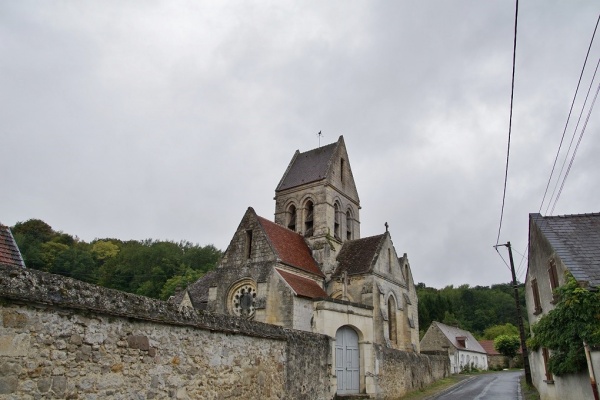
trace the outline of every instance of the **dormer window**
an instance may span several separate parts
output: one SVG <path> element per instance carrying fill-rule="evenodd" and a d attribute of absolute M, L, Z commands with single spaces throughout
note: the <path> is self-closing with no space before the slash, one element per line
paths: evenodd
<path fill-rule="evenodd" d="M 309 200 L 309 201 L 306 202 L 305 209 L 305 229 L 304 234 L 307 238 L 313 236 L 313 225 L 314 211 L 314 207 L 313 202 Z"/>
<path fill-rule="evenodd" d="M 462 336 L 458 336 L 460 337 L 456 337 L 457 344 L 461 347 L 466 348 L 466 337 Z"/>

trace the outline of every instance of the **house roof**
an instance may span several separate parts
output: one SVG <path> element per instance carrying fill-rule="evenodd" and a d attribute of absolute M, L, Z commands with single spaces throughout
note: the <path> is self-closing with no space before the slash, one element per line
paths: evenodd
<path fill-rule="evenodd" d="M 362 274 L 371 272 L 382 244 L 387 233 L 384 234 L 348 241 L 344 243 L 337 257 L 338 266 L 332 276 L 340 276 L 345 271 L 349 275 Z"/>
<path fill-rule="evenodd" d="M 25 267 L 24 261 L 12 234 L 9 227 L 0 224 L 0 264 L 18 267 Z"/>
<path fill-rule="evenodd" d="M 540 213 L 531 213 L 530 218 L 536 225 L 549 242 L 566 267 L 579 282 L 588 282 L 591 287 L 600 287 L 600 213 L 542 217 Z"/>
<path fill-rule="evenodd" d="M 267 236 L 277 256 L 282 263 L 298 268 L 302 270 L 316 275 L 320 277 L 325 277 L 319 268 L 317 263 L 312 256 L 311 251 L 301 235 L 293 231 L 259 216 L 257 216 L 259 222 Z"/>
<path fill-rule="evenodd" d="M 332 157 L 340 141 L 305 152 L 301 153 L 297 150 L 275 191 L 280 191 L 324 179 L 327 175 Z"/>
<path fill-rule="evenodd" d="M 323 298 L 328 297 L 326 292 L 315 281 L 284 271 L 280 269 L 276 268 L 276 270 L 297 295 L 297 296 L 311 298 Z"/>
<path fill-rule="evenodd" d="M 498 355 L 502 355 L 495 349 L 494 344 L 494 340 L 480 340 L 479 343 L 488 355 L 493 356 Z"/>
<path fill-rule="evenodd" d="M 470 332 L 456 327 L 446 325 L 436 321 L 431 324 L 436 325 L 442 333 L 443 333 L 453 346 L 459 350 L 465 350 L 482 353 L 486 353 L 486 352 L 479 342 L 476 340 Z M 465 346 L 462 346 L 458 341 L 459 338 L 465 340 Z"/>
<path fill-rule="evenodd" d="M 479 340 L 479 343 L 488 355 L 493 356 L 502 355 L 495 348 L 494 344 L 494 340 Z M 522 350 L 520 346 L 519 345 L 519 350 L 518 348 L 517 354 L 521 354 Z"/>

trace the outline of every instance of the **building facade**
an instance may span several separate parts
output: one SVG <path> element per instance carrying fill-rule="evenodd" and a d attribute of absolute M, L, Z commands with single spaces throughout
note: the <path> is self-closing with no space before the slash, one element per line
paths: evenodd
<path fill-rule="evenodd" d="M 543 217 L 539 213 L 529 214 L 529 238 L 528 269 L 526 279 L 526 297 L 527 311 L 530 325 L 534 324 L 544 315 L 554 308 L 557 300 L 554 290 L 565 283 L 565 273 L 570 272 L 582 288 L 597 290 L 600 286 L 600 213 Z M 542 400 L 555 399 L 583 399 L 594 398 L 590 383 L 590 373 L 596 376 L 596 387 L 598 388 L 598 371 L 600 371 L 600 351 L 592 351 L 592 370 L 576 374 L 566 374 L 555 377 L 547 368 L 548 360 L 552 353 L 549 349 L 541 348 L 536 350 L 529 349 L 529 358 L 532 380 L 539 393 Z"/>
<path fill-rule="evenodd" d="M 477 369 L 480 370 L 488 370 L 488 360 L 486 351 L 470 332 L 459 328 L 447 325 L 434 321 L 430 326 L 421 341 L 420 345 L 422 352 L 446 352 L 450 360 L 451 373 L 455 374 L 467 370 Z"/>
<path fill-rule="evenodd" d="M 382 234 L 362 238 L 360 230 L 360 202 L 344 140 L 341 136 L 337 142 L 305 152 L 296 151 L 276 188 L 274 221 L 261 217 L 251 208 L 247 209 L 224 255 L 216 268 L 173 298 L 179 305 L 224 314 L 228 314 L 284 327 L 329 335 L 332 341 L 331 370 L 337 394 L 376 393 L 374 377 L 378 374 L 373 344 L 419 353 L 417 296 L 407 255 L 398 256 L 387 227 Z"/>

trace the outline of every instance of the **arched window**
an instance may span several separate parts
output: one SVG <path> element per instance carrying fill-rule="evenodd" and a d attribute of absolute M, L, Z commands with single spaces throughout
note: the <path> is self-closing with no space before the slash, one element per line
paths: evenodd
<path fill-rule="evenodd" d="M 334 235 L 335 239 L 340 240 L 341 240 L 340 229 L 340 212 L 339 207 L 337 202 L 335 203 L 334 204 Z"/>
<path fill-rule="evenodd" d="M 290 230 L 295 231 L 296 231 L 296 220 L 297 214 L 295 205 L 291 204 L 288 209 L 287 216 L 288 221 L 287 222 L 287 226 Z"/>
<path fill-rule="evenodd" d="M 346 239 L 348 240 L 352 240 L 353 230 L 352 219 L 352 215 L 350 210 L 348 210 L 346 214 Z"/>
<path fill-rule="evenodd" d="M 390 295 L 388 299 L 388 330 L 390 342 L 397 345 L 397 331 L 396 308 L 396 303 L 394 297 Z"/>
<path fill-rule="evenodd" d="M 305 204 L 305 219 L 304 217 L 305 224 L 305 228 L 304 235 L 308 237 L 313 236 L 313 228 L 314 206 L 312 200 L 308 200 Z"/>

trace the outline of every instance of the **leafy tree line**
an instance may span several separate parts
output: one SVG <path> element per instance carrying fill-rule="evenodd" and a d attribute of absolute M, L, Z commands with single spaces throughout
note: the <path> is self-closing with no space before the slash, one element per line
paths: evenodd
<path fill-rule="evenodd" d="M 493 339 L 501 335 L 518 335 L 514 290 L 511 283 L 497 284 L 490 286 L 479 286 L 471 287 L 467 284 L 456 287 L 449 285 L 442 289 L 428 287 L 423 283 L 417 283 L 419 325 L 421 336 L 426 332 L 432 322 L 436 321 L 470 331 L 476 337 L 482 339 Z M 520 284 L 518 288 L 522 314 L 525 322 L 527 320 L 525 302 L 524 285 Z"/>
<path fill-rule="evenodd" d="M 196 280 L 214 267 L 223 253 L 212 245 L 202 246 L 184 241 L 179 242 L 161 241 L 149 239 L 142 241 L 123 241 L 116 239 L 96 239 L 89 243 L 65 233 L 54 231 L 50 225 L 39 219 L 31 219 L 25 222 L 19 222 L 11 229 L 21 252 L 27 267 L 70 277 L 90 283 L 150 297 L 166 299 L 179 289 Z"/>

